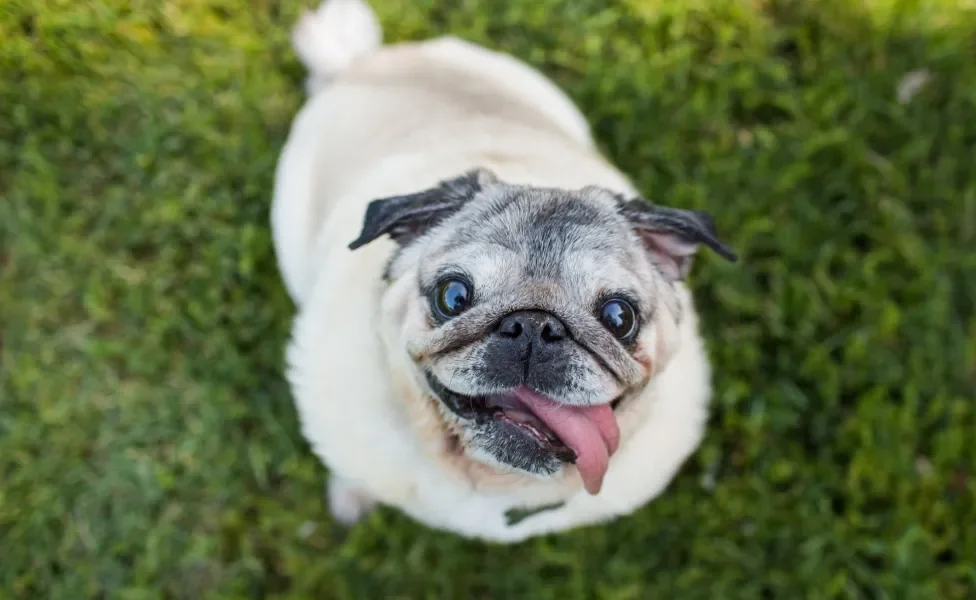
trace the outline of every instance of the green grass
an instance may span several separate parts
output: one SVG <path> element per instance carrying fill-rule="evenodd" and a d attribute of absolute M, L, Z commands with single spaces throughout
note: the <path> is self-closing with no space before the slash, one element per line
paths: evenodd
<path fill-rule="evenodd" d="M 561 0 L 375 0 L 390 41 L 452 32 L 511 52 L 546 71 L 582 105 L 607 153 L 656 201 L 710 210 L 744 260 L 732 266 L 710 257 L 697 263 L 693 280 L 716 370 L 716 398 L 707 439 L 666 495 L 628 519 L 512 547 L 492 547 L 424 529 L 389 509 L 346 534 L 329 521 L 323 498 L 324 472 L 302 439 L 279 365 L 292 309 L 276 273 L 266 220 L 274 165 L 301 96 L 302 73 L 286 39 L 303 3 L 268 0 L 91 1 L 6 0 L 0 8 L 0 312 L 3 320 L 0 386 L 0 598 L 439 598 L 964 599 L 976 592 L 976 24 L 961 3 L 912 1 L 696 2 Z M 908 104 L 898 102 L 895 89 L 906 74 L 922 68 L 932 76 Z"/>

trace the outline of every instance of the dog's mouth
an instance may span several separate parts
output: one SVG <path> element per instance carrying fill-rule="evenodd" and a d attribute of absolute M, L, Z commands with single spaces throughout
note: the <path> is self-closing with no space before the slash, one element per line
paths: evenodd
<path fill-rule="evenodd" d="M 615 451 L 619 442 L 619 432 L 613 410 L 619 403 L 619 398 L 609 404 L 583 407 L 565 405 L 527 388 L 521 387 L 502 393 L 483 396 L 466 396 L 453 391 L 442 384 L 429 371 L 426 375 L 428 384 L 440 401 L 450 410 L 461 418 L 483 424 L 494 422 L 504 427 L 508 433 L 521 436 L 534 442 L 540 450 L 550 453 L 561 461 L 576 465 L 583 479 L 586 489 L 593 494 L 598 492 L 607 469 L 609 458 Z"/>

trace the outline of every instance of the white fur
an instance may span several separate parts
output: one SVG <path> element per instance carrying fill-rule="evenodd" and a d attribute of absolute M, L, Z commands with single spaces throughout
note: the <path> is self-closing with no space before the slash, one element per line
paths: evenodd
<path fill-rule="evenodd" d="M 310 73 L 305 87 L 310 95 L 324 88 L 335 74 L 345 69 L 357 58 L 370 52 L 379 46 L 382 40 L 382 32 L 376 16 L 363 0 L 331 0 L 322 4 L 317 11 L 304 13 L 292 33 L 292 46 Z"/>
<path fill-rule="evenodd" d="M 327 496 L 331 513 L 334 519 L 343 525 L 351 525 L 357 522 L 372 510 L 375 505 L 375 500 L 364 490 L 351 481 L 339 476 L 334 476 L 329 479 L 327 487 Z"/>
<path fill-rule="evenodd" d="M 375 17 L 360 0 L 327 0 L 312 21 L 302 19 L 294 41 L 314 77 L 325 77 L 296 119 L 278 164 L 272 211 L 272 230 L 282 278 L 298 308 L 287 353 L 288 376 L 305 435 L 314 452 L 330 468 L 329 502 L 336 519 L 349 523 L 361 517 L 376 501 L 394 506 L 429 526 L 500 542 L 514 542 L 531 536 L 606 520 L 633 511 L 660 493 L 701 440 L 707 416 L 710 374 L 689 292 L 677 285 L 684 316 L 677 331 L 663 331 L 677 350 L 669 364 L 627 408 L 624 443 L 612 459 L 601 493 L 589 496 L 575 479 L 546 481 L 501 473 L 493 485 L 446 467 L 433 438 L 417 433 L 437 424 L 435 410 L 423 418 L 409 412 L 403 399 L 412 390 L 393 375 L 405 372 L 404 359 L 381 341 L 397 338 L 397 294 L 414 293 L 409 288 L 385 293 L 381 275 L 394 244 L 383 238 L 353 252 L 345 246 L 358 236 L 367 202 L 377 198 L 419 190 L 474 166 L 487 166 L 508 182 L 577 188 L 594 184 L 629 194 L 636 193 L 628 180 L 595 152 L 585 120 L 566 95 L 531 68 L 513 58 L 451 38 L 379 47 Z M 497 92 L 483 111 L 462 111 L 425 94 L 425 87 L 445 84 Z M 535 515 L 514 526 L 506 525 L 504 514 L 509 508 L 538 506 L 565 499 L 565 507 Z M 382 85 L 404 73 L 430 78 L 414 87 Z"/>

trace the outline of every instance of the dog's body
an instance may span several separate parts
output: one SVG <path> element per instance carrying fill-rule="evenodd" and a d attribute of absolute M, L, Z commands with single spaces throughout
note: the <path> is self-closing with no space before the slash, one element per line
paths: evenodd
<path fill-rule="evenodd" d="M 413 265 L 424 263 L 412 246 L 374 234 L 355 251 L 347 246 L 363 234 L 366 210 L 374 200 L 425 190 L 473 169 L 487 171 L 506 184 L 572 190 L 595 186 L 626 198 L 638 195 L 634 187 L 594 149 L 585 120 L 567 97 L 538 73 L 514 59 L 453 38 L 381 47 L 375 17 L 360 0 L 330 0 L 316 13 L 306 16 L 295 31 L 295 46 L 310 72 L 308 102 L 296 119 L 279 164 L 272 215 L 275 246 L 286 287 L 299 309 L 287 358 L 290 381 L 306 438 L 330 471 L 329 498 L 333 516 L 344 522 L 355 521 L 377 502 L 394 506 L 427 525 L 489 540 L 509 542 L 627 514 L 659 494 L 700 441 L 707 417 L 710 373 L 690 295 L 681 281 L 669 282 L 676 317 L 672 328 L 655 326 L 639 385 L 615 411 L 620 440 L 602 480 L 584 490 L 574 466 L 552 467 L 547 454 L 535 474 L 508 468 L 468 441 L 466 430 L 447 417 L 418 376 L 417 366 L 403 347 L 432 326 L 408 307 L 418 295 Z M 444 373 L 444 363 L 429 364 L 432 374 Z M 519 520 L 515 512 L 543 510 Z"/>

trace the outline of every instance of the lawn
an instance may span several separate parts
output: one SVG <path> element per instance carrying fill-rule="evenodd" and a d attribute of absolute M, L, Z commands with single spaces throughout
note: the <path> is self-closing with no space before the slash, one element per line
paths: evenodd
<path fill-rule="evenodd" d="M 976 597 L 976 133 L 976 13 L 962 2 L 806 0 L 802 1 L 374 0 L 390 41 L 451 32 L 510 52 L 539 67 L 567 90 L 589 116 L 601 146 L 649 197 L 665 204 L 709 209 L 743 260 L 732 266 L 711 257 L 698 261 L 691 278 L 716 370 L 714 408 L 706 440 L 666 494 L 628 519 L 508 547 L 488 546 L 427 530 L 389 509 L 347 532 L 330 522 L 323 498 L 324 471 L 301 438 L 280 365 L 292 308 L 276 273 L 267 220 L 274 165 L 301 97 L 302 72 L 287 37 L 304 3 L 263 0 L 4 0 L 0 17 L 0 598 L 404 598 L 959 599 Z"/>

